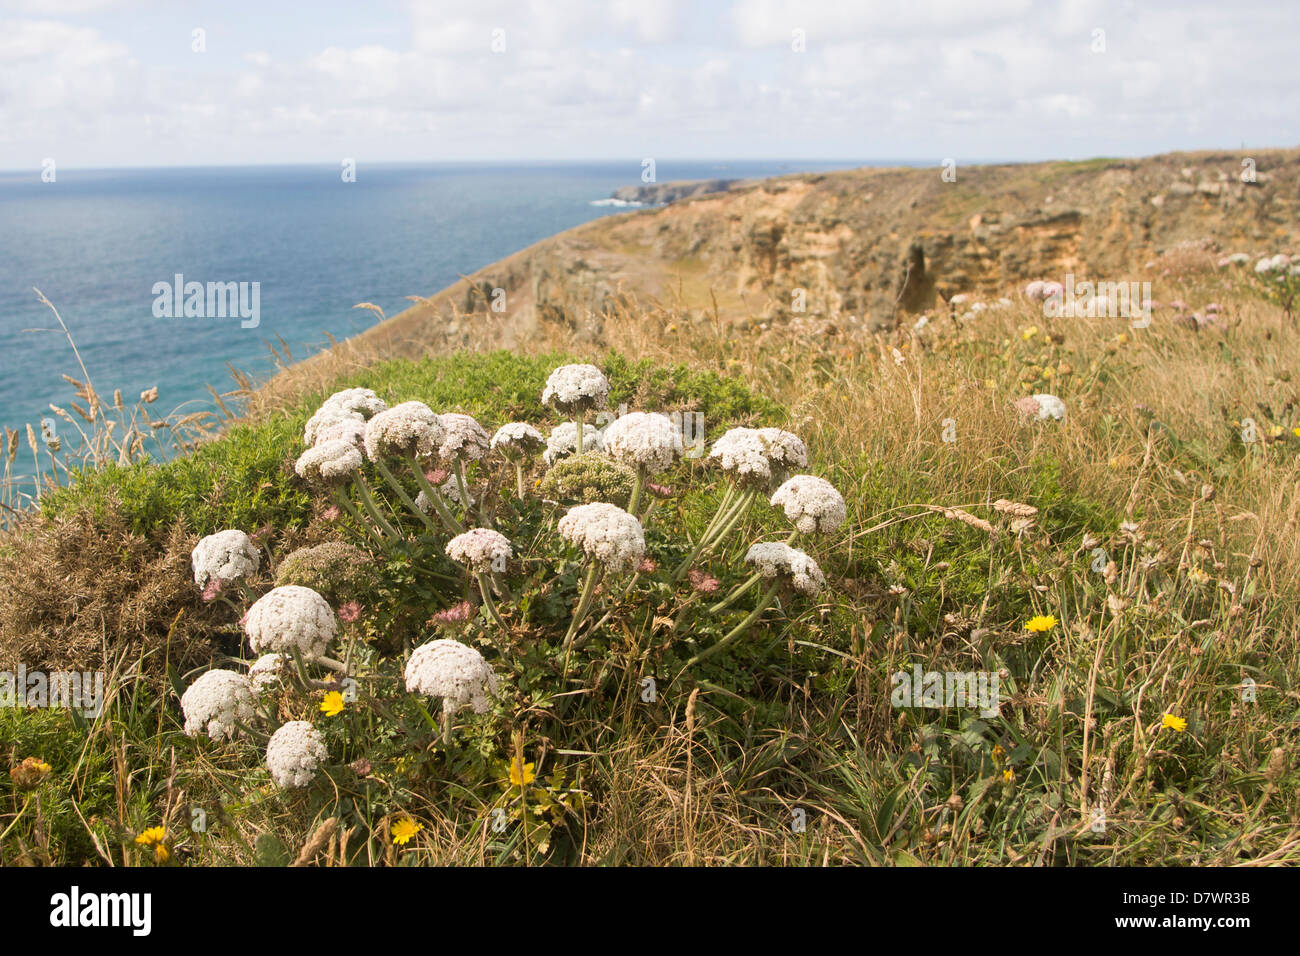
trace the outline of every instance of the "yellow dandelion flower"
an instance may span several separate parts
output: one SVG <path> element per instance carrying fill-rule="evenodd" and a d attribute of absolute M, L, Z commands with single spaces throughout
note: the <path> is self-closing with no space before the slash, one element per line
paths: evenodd
<path fill-rule="evenodd" d="M 1292 429 L 1292 434 L 1297 437 L 1300 437 L 1300 425 Z"/>
<path fill-rule="evenodd" d="M 992 757 L 995 762 L 1000 762 L 1005 756 L 1005 752 L 1002 746 L 999 744 L 994 747 L 992 751 Z"/>
<path fill-rule="evenodd" d="M 1032 632 L 1041 633 L 1049 632 L 1057 626 L 1058 621 L 1053 615 L 1038 615 L 1031 618 L 1025 625 L 1025 629 Z"/>
<path fill-rule="evenodd" d="M 341 693 L 337 691 L 332 691 L 325 694 L 319 708 L 321 712 L 328 716 L 332 717 L 337 715 L 343 711 L 345 707 L 345 702 Z"/>
<path fill-rule="evenodd" d="M 536 779 L 534 771 L 535 763 L 531 762 L 523 764 L 521 769 L 520 765 L 521 761 L 519 757 L 515 757 L 511 762 L 509 769 L 509 780 L 512 785 L 521 787 L 531 783 Z"/>
<path fill-rule="evenodd" d="M 1187 727 L 1187 720 L 1172 714 L 1167 713 L 1163 715 L 1161 729 L 1171 729 L 1180 733 L 1185 731 Z"/>
<path fill-rule="evenodd" d="M 1015 778 L 1015 772 L 1009 768 L 1003 771 L 1003 778 L 1005 782 L 1014 782 Z"/>
<path fill-rule="evenodd" d="M 154 847 L 155 860 L 160 863 L 164 863 L 168 861 L 171 855 L 169 850 L 166 845 L 162 843 L 158 843 Z"/>
<path fill-rule="evenodd" d="M 1022 340 L 1027 341 L 1029 340 L 1039 333 L 1037 326 L 1032 325 L 1023 330 L 1022 335 Z"/>
<path fill-rule="evenodd" d="M 393 824 L 391 830 L 393 843 L 399 845 L 405 845 L 419 832 L 423 829 L 422 824 L 408 817 L 403 817 Z"/>

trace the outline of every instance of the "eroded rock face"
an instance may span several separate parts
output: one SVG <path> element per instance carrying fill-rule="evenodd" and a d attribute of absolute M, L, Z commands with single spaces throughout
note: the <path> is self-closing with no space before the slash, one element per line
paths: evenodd
<path fill-rule="evenodd" d="M 1147 159 L 958 167 L 956 182 L 944 182 L 939 168 L 860 169 L 747 182 L 670 183 L 628 188 L 667 205 L 598 220 L 548 239 L 489 268 L 391 321 L 393 329 L 409 329 L 412 341 L 457 340 L 470 312 L 497 321 L 507 348 L 543 323 L 561 322 L 591 339 L 600 339 L 601 315 L 626 292 L 681 295 L 685 306 L 712 310 L 711 292 L 725 317 L 760 323 L 804 318 L 833 324 L 846 319 L 876 329 L 896 327 L 964 292 L 978 298 L 1000 296 L 1032 279 L 1075 276 L 1113 282 L 1159 279 L 1142 268 L 1161 253 L 1195 244 L 1228 252 L 1300 246 L 1300 149 L 1253 152 L 1254 180 L 1242 181 L 1243 155 L 1235 153 L 1175 154 Z M 489 316 L 493 289 L 505 289 L 506 309 Z"/>

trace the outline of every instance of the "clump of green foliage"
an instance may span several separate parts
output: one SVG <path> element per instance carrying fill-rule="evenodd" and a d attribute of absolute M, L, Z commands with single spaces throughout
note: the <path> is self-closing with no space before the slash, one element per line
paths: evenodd
<path fill-rule="evenodd" d="M 609 502 L 626 508 L 637 476 L 633 468 L 604 456 L 588 454 L 571 456 L 558 460 L 543 476 L 539 490 L 543 497 L 563 502 Z"/>
<path fill-rule="evenodd" d="M 370 554 L 355 546 L 341 541 L 330 541 L 317 545 L 299 549 L 289 554 L 276 569 L 275 586 L 296 585 L 311 588 L 336 603 L 344 603 L 364 596 L 375 583 L 374 561 Z"/>

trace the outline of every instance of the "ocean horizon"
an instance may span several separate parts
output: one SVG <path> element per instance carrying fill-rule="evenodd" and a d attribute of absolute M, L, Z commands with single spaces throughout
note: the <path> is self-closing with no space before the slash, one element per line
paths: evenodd
<path fill-rule="evenodd" d="M 0 357 L 0 426 L 37 428 L 52 403 L 66 406 L 74 394 L 60 374 L 82 377 L 74 353 L 50 311 L 36 299 L 36 287 L 58 308 L 101 396 L 120 388 L 129 405 L 146 389 L 159 388 L 155 415 L 215 408 L 206 385 L 225 392 L 234 385 L 229 366 L 263 382 L 275 370 L 268 343 L 287 344 L 295 361 L 376 324 L 377 316 L 356 304 L 372 302 L 391 317 L 411 305 L 406 296 L 435 294 L 466 275 L 567 228 L 629 208 L 606 202 L 617 187 L 642 184 L 640 162 L 361 163 L 352 182 L 345 182 L 341 167 L 325 165 L 57 169 L 53 183 L 42 181 L 39 171 L 0 173 L 0 332 L 6 345 Z M 870 161 L 662 161 L 657 162 L 655 182 L 723 178 L 748 179 L 873 165 Z M 224 317 L 187 317 L 170 308 L 190 282 L 232 284 L 231 311 Z M 238 287 L 246 312 L 235 313 Z M 258 320 L 243 318 L 256 304 Z"/>

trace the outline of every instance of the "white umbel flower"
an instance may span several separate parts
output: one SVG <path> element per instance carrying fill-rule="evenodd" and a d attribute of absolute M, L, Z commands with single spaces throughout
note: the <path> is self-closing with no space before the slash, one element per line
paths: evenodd
<path fill-rule="evenodd" d="M 235 529 L 226 529 L 207 536 L 200 540 L 192 552 L 192 567 L 195 583 L 204 588 L 212 578 L 219 579 L 224 582 L 232 581 L 257 571 L 260 565 L 260 553 L 246 532 Z"/>
<path fill-rule="evenodd" d="M 279 683 L 284 664 L 284 658 L 281 654 L 272 653 L 261 656 L 250 666 L 248 676 L 254 693 L 259 696 L 265 693 Z"/>
<path fill-rule="evenodd" d="M 489 449 L 491 440 L 490 436 L 472 416 L 456 413 L 447 413 L 438 417 L 444 432 L 437 450 L 437 457 L 444 462 L 459 460 L 465 462 L 477 460 L 483 457 Z"/>
<path fill-rule="evenodd" d="M 496 567 L 502 567 L 513 555 L 511 543 L 505 536 L 494 530 L 483 528 L 474 528 L 452 538 L 447 544 L 445 550 L 447 555 L 453 560 L 466 565 L 476 573 L 489 573 Z"/>
<path fill-rule="evenodd" d="M 770 502 L 773 507 L 782 507 L 787 517 L 801 533 L 829 533 L 839 528 L 846 520 L 846 504 L 841 494 L 827 480 L 811 475 L 795 475 L 783 483 L 772 496 Z"/>
<path fill-rule="evenodd" d="M 764 442 L 756 429 L 741 427 L 730 429 L 715 441 L 709 456 L 739 484 L 766 484 L 772 478 L 771 465 L 767 451 L 768 443 Z"/>
<path fill-rule="evenodd" d="M 320 429 L 345 421 L 353 421 L 362 422 L 385 410 L 388 405 L 371 390 L 362 388 L 350 388 L 331 395 L 308 421 L 304 433 L 305 443 L 309 446 L 315 444 L 320 438 Z"/>
<path fill-rule="evenodd" d="M 809 596 L 815 596 L 825 586 L 825 577 L 815 560 L 801 550 L 793 548 L 783 542 L 760 542 L 752 545 L 745 557 L 746 563 L 751 564 L 765 578 L 783 577 L 798 591 Z"/>
<path fill-rule="evenodd" d="M 491 667 L 476 649 L 451 639 L 437 639 L 419 646 L 413 651 L 405 669 L 405 685 L 408 692 L 442 698 L 444 714 L 449 717 L 462 708 L 468 706 L 476 713 L 484 713 L 490 708 L 489 695 L 496 696 L 498 689 L 498 679 Z"/>
<path fill-rule="evenodd" d="M 626 464 L 652 474 L 660 472 L 672 466 L 674 460 L 683 453 L 682 433 L 667 416 L 657 413 L 631 412 L 616 419 L 605 427 L 601 439 L 601 446 L 605 453 Z"/>
<path fill-rule="evenodd" d="M 185 718 L 184 733 L 191 737 L 204 733 L 213 741 L 234 737 L 238 731 L 236 722 L 248 722 L 255 716 L 254 689 L 249 679 L 241 674 L 225 670 L 210 670 L 199 677 L 182 695 L 180 703 Z"/>
<path fill-rule="evenodd" d="M 555 427 L 547 439 L 547 449 L 543 457 L 548 467 L 556 462 L 577 452 L 577 427 L 575 422 L 563 422 Z M 583 428 L 583 452 L 599 451 L 602 447 L 602 431 L 589 426 Z"/>
<path fill-rule="evenodd" d="M 450 504 L 466 508 L 472 507 L 475 503 L 475 498 L 469 493 L 467 487 L 468 502 L 462 502 L 459 486 L 455 477 L 450 477 L 440 484 L 437 489 L 444 500 Z M 428 515 L 432 506 L 425 492 L 421 491 L 413 503 L 422 511 Z"/>
<path fill-rule="evenodd" d="M 345 441 L 353 445 L 360 450 L 364 450 L 364 440 L 367 424 L 365 420 L 349 418 L 330 423 L 317 430 L 315 444 L 320 444 L 326 441 L 335 440 Z"/>
<path fill-rule="evenodd" d="M 266 764 L 276 784 L 282 788 L 295 788 L 307 786 L 316 776 L 321 765 L 328 760 L 328 749 L 322 734 L 306 721 L 299 720 L 286 723 L 275 732 L 268 742 Z"/>
<path fill-rule="evenodd" d="M 337 634 L 337 623 L 333 610 L 323 597 L 312 589 L 297 585 L 286 585 L 272 589 L 249 608 L 244 620 L 244 629 L 254 652 L 292 654 L 296 649 L 306 661 L 322 656 Z"/>
<path fill-rule="evenodd" d="M 374 416 L 367 424 L 365 436 L 365 447 L 368 458 L 375 460 L 390 457 L 424 456 L 432 454 L 442 440 L 443 430 L 439 417 L 424 402 L 408 401 L 395 406 Z"/>
<path fill-rule="evenodd" d="M 331 484 L 346 481 L 361 469 L 363 462 L 362 456 L 356 445 L 341 439 L 323 440 L 304 451 L 295 464 L 295 471 L 299 477 L 312 483 Z"/>
<path fill-rule="evenodd" d="M 1064 402 L 1056 396 L 1045 393 L 1039 393 L 1016 400 L 1015 406 L 1023 415 L 1035 417 L 1040 420 L 1050 419 L 1062 420 L 1066 417 L 1067 411 Z"/>
<path fill-rule="evenodd" d="M 644 556 L 645 544 L 642 526 L 636 517 L 613 504 L 598 502 L 573 507 L 558 523 L 557 528 L 562 536 L 580 547 L 587 555 L 603 564 L 611 572 L 628 570 L 638 565 Z"/>
<path fill-rule="evenodd" d="M 589 410 L 603 408 L 607 404 L 610 385 L 603 373 L 593 364 L 575 364 L 558 367 L 549 376 L 541 397 L 542 403 L 565 415 L 580 415 Z"/>
<path fill-rule="evenodd" d="M 792 433 L 773 427 L 757 429 L 758 436 L 764 444 L 767 457 L 775 471 L 787 472 L 791 469 L 807 467 L 808 455 L 804 442 Z"/>
<path fill-rule="evenodd" d="M 529 424 L 521 422 L 512 422 L 500 427 L 492 437 L 490 444 L 491 450 L 498 451 L 512 460 L 530 456 L 545 447 L 546 439 L 539 430 Z"/>

